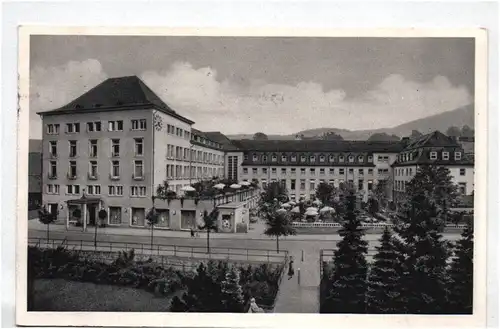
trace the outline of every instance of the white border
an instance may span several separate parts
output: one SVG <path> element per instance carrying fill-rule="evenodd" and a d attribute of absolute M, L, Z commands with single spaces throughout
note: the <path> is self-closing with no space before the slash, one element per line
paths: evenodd
<path fill-rule="evenodd" d="M 196 314 L 196 317 L 174 313 L 96 313 L 72 312 L 26 312 L 26 283 L 26 252 L 27 222 L 20 219 L 26 218 L 26 196 L 25 189 L 18 189 L 18 239 L 16 248 L 17 252 L 17 323 L 24 325 L 125 326 L 197 326 L 209 324 L 216 327 L 249 327 L 278 326 L 285 321 L 301 327 L 313 325 L 319 328 L 324 323 L 331 327 L 330 322 L 344 326 L 363 326 L 369 323 L 369 327 L 391 327 L 400 325 L 467 327 L 486 324 L 486 221 L 478 219 L 486 218 L 487 158 L 487 94 L 487 62 L 486 31 L 477 29 L 428 29 L 424 30 L 410 29 L 399 30 L 389 29 L 346 29 L 342 30 L 308 29 L 226 29 L 212 28 L 208 29 L 184 28 L 180 29 L 115 27 L 111 28 L 84 28 L 78 27 L 62 28 L 25 26 L 20 29 L 19 73 L 20 93 L 20 122 L 27 122 L 29 118 L 29 37 L 33 34 L 38 34 L 135 35 L 261 36 L 372 37 L 469 37 L 476 38 L 476 79 L 475 83 L 476 131 L 476 173 L 475 212 L 476 216 L 475 237 L 475 259 L 474 316 L 421 316 L 317 315 L 281 314 L 265 315 L 259 314 L 245 315 Z M 19 152 L 18 186 L 27 186 L 27 165 L 26 158 L 28 154 Z M 21 123 L 18 127 L 18 140 L 19 150 L 27 150 L 29 126 Z"/>

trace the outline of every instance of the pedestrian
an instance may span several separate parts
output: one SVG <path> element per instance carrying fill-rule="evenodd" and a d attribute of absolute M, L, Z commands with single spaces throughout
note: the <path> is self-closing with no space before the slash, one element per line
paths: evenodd
<path fill-rule="evenodd" d="M 293 257 L 290 257 L 289 266 L 288 274 L 288 278 L 289 280 L 293 277 L 294 273 L 293 263 L 294 263 Z"/>
<path fill-rule="evenodd" d="M 193 228 L 190 229 L 191 235 L 191 237 L 194 237 L 195 236 Z"/>

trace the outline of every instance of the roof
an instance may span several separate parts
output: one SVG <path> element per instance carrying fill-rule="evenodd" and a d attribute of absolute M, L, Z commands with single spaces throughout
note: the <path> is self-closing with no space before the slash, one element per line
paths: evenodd
<path fill-rule="evenodd" d="M 82 95 L 71 102 L 57 109 L 44 112 L 39 112 L 40 115 L 51 115 L 88 112 L 97 112 L 129 109 L 147 109 L 154 108 L 189 124 L 193 124 L 194 122 L 180 115 L 173 110 L 166 104 L 140 79 L 136 76 L 128 76 L 124 77 L 109 78 Z"/>
<path fill-rule="evenodd" d="M 237 151 L 238 149 L 229 138 L 220 132 L 216 131 L 211 131 L 213 132 L 204 132 L 205 136 L 209 139 L 218 143 L 222 145 L 223 149 L 227 151 Z"/>
<path fill-rule="evenodd" d="M 280 152 L 348 152 L 395 153 L 400 153 L 403 149 L 403 144 L 398 141 L 339 141 L 317 140 L 243 140 L 233 140 L 232 143 L 242 151 Z"/>
<path fill-rule="evenodd" d="M 425 147 L 459 147 L 460 145 L 453 137 L 449 137 L 438 131 L 434 131 L 434 132 L 412 139 L 407 143 L 405 150 L 411 150 L 416 148 Z"/>

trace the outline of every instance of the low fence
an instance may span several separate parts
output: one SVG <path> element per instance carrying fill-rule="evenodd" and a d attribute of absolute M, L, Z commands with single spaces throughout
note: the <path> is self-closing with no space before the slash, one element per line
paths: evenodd
<path fill-rule="evenodd" d="M 227 260 L 236 262 L 283 263 L 288 255 L 288 251 L 280 251 L 265 249 L 225 248 L 215 247 L 211 247 L 208 253 L 206 247 L 196 246 L 185 246 L 152 244 L 132 242 L 117 242 L 97 241 L 96 246 L 92 240 L 73 240 L 59 239 L 29 238 L 28 245 L 43 248 L 56 248 L 60 246 L 75 250 L 89 252 L 109 253 L 115 257 L 117 253 L 127 250 L 134 249 L 136 255 L 153 256 L 160 256 L 164 261 L 169 258 L 207 260 Z"/>
<path fill-rule="evenodd" d="M 296 228 L 340 228 L 343 226 L 339 223 L 325 222 L 292 222 L 292 226 Z M 361 227 L 369 229 L 372 228 L 378 228 L 393 227 L 393 224 L 385 223 L 361 223 Z M 444 227 L 448 228 L 459 229 L 463 229 L 468 226 L 464 224 L 457 224 L 459 225 L 452 224 L 448 224 Z"/>

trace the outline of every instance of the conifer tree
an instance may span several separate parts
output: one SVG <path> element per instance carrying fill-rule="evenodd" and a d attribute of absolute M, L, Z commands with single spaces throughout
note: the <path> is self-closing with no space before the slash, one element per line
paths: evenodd
<path fill-rule="evenodd" d="M 223 303 L 225 312 L 238 313 L 243 312 L 244 306 L 243 291 L 240 285 L 240 277 L 238 269 L 233 265 L 230 270 L 226 273 L 225 280 L 221 283 L 222 299 Z"/>
<path fill-rule="evenodd" d="M 376 313 L 385 314 L 397 314 L 400 310 L 400 295 L 401 291 L 399 286 L 402 273 L 402 262 L 401 255 L 396 248 L 395 242 L 390 229 L 386 226 L 380 240 L 380 246 L 376 247 L 377 251 L 374 257 L 374 261 L 370 268 L 368 278 L 367 303 L 367 313 L 376 314 Z"/>
<path fill-rule="evenodd" d="M 207 271 L 207 267 L 201 262 L 197 269 L 197 274 L 191 281 L 188 286 L 188 291 L 183 295 L 183 299 L 189 312 L 217 312 L 221 311 L 220 288 L 214 282 Z"/>
<path fill-rule="evenodd" d="M 356 196 L 351 192 L 346 197 L 346 211 L 343 223 L 343 228 L 338 232 L 342 239 L 337 245 L 337 249 L 334 254 L 334 265 L 329 294 L 323 302 L 321 309 L 322 313 L 365 313 L 365 298 L 367 286 L 367 263 L 365 257 L 367 250 L 367 242 L 362 239 L 364 234 L 361 227 L 361 223 L 357 217 L 356 205 Z"/>
<path fill-rule="evenodd" d="M 457 241 L 455 248 L 455 255 L 450 269 L 449 294 L 449 313 L 454 314 L 472 314 L 473 308 L 473 221 L 469 220 L 467 227 L 463 231 L 461 235 L 461 239 Z"/>
<path fill-rule="evenodd" d="M 402 306 L 399 312 L 413 314 L 440 314 L 444 312 L 447 306 L 446 296 L 447 280 L 447 262 L 450 246 L 449 242 L 443 239 L 442 231 L 445 225 L 449 205 L 454 201 L 456 187 L 451 183 L 451 177 L 448 169 L 443 167 L 427 166 L 421 166 L 415 176 L 408 184 L 406 190 L 406 198 L 402 204 L 399 217 L 394 229 L 402 241 L 397 246 L 404 258 L 403 267 L 404 273 L 401 279 L 401 296 Z"/>

